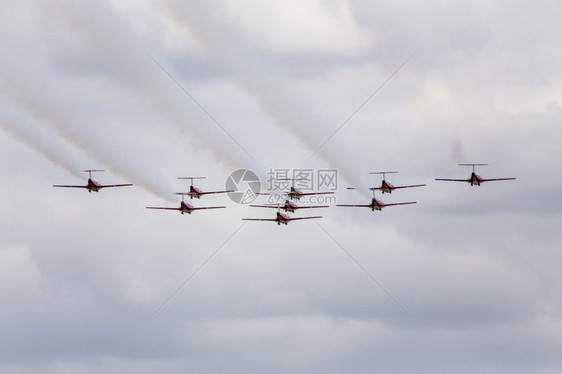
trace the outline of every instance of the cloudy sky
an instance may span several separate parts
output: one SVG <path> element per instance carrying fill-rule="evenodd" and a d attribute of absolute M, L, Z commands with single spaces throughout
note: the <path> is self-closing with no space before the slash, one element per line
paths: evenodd
<path fill-rule="evenodd" d="M 562 369 L 562 230 L 562 128 L 562 4 L 558 1 L 385 2 L 365 1 L 82 1 L 21 1 L 0 4 L 0 170 L 3 186 L 0 196 L 0 373 L 343 373 L 475 373 L 559 373 Z M 265 190 L 269 170 L 338 170 L 338 187 L 331 205 L 369 202 L 368 187 L 381 182 L 370 171 L 399 170 L 387 178 L 395 184 L 426 183 L 427 187 L 398 191 L 378 197 L 385 202 L 417 201 L 416 205 L 389 207 L 381 212 L 332 206 L 315 212 L 325 218 L 281 226 L 240 220 L 244 217 L 272 217 L 275 212 L 236 204 L 224 195 L 205 196 L 194 205 L 228 205 L 227 209 L 196 212 L 190 216 L 175 212 L 148 210 L 144 206 L 176 206 L 188 184 L 180 176 L 208 176 L 198 184 L 205 189 L 223 189 L 229 173 L 243 167 L 259 173 Z M 96 176 L 102 183 L 132 183 L 136 186 L 92 193 L 79 189 L 53 189 L 52 184 L 83 184 L 87 178 L 82 169 L 106 169 Z M 437 182 L 433 178 L 465 178 L 471 171 L 457 163 L 489 163 L 476 170 L 484 177 L 517 177 L 517 181 L 493 182 L 475 188 L 465 183 Z"/>

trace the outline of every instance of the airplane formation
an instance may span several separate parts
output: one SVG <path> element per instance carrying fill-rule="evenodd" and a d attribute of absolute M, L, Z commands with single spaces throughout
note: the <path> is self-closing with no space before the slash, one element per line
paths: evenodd
<path fill-rule="evenodd" d="M 284 204 L 250 204 L 250 207 L 270 208 L 278 209 L 274 218 L 241 218 L 246 221 L 257 221 L 274 222 L 278 225 L 286 225 L 292 221 L 323 218 L 320 216 L 291 217 L 287 213 L 293 213 L 301 209 L 307 209 L 328 208 L 328 205 L 300 205 L 296 203 L 304 196 L 332 194 L 335 192 L 304 192 L 296 189 L 293 184 L 283 195 L 287 197 Z M 199 199 L 203 196 L 210 194 L 224 194 L 236 191 L 231 190 L 205 191 L 193 185 L 194 179 L 203 179 L 207 177 L 178 177 L 178 179 L 191 181 L 188 191 L 175 193 L 182 196 L 179 207 L 146 206 L 147 209 L 168 210 L 178 211 L 182 214 L 189 214 L 197 210 L 223 209 L 227 206 L 209 206 L 197 207 L 190 203 L 185 201 L 185 195 L 192 199 Z M 398 171 L 380 171 L 368 173 L 375 175 L 382 175 L 383 179 L 380 186 L 367 188 L 373 192 L 373 196 L 370 202 L 366 204 L 336 204 L 337 207 L 360 207 L 380 211 L 386 207 L 392 206 L 416 204 L 418 202 L 412 201 L 385 204 L 374 196 L 376 191 L 383 193 L 391 193 L 396 189 L 423 187 L 427 184 L 416 184 L 395 186 L 386 180 L 386 174 L 394 174 Z M 489 165 L 476 163 L 468 164 L 463 163 L 458 166 L 472 166 L 472 172 L 468 179 L 442 178 L 435 178 L 436 181 L 468 182 L 471 186 L 479 186 L 485 182 L 515 180 L 515 177 L 501 178 L 483 178 L 475 172 L 475 167 Z M 98 192 L 103 188 L 122 187 L 133 186 L 133 184 L 111 184 L 105 185 L 92 178 L 92 172 L 101 172 L 105 170 L 93 169 L 82 170 L 88 173 L 88 179 L 86 185 L 53 185 L 53 187 L 74 188 L 81 188 L 86 189 L 90 192 Z M 267 195 L 271 193 L 258 193 L 258 195 Z M 346 187 L 353 190 L 357 187 Z M 278 179 L 282 180 L 296 180 L 294 179 Z"/>

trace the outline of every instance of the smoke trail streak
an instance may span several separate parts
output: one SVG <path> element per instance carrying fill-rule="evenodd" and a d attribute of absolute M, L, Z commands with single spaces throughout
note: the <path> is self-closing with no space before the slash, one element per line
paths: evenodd
<path fill-rule="evenodd" d="M 155 195 L 174 202 L 172 187 L 160 181 L 165 179 L 153 171 L 149 172 L 146 168 L 140 165 L 133 159 L 127 159 L 118 144 L 113 144 L 107 139 L 98 139 L 94 133 L 87 131 L 88 126 L 78 128 L 77 123 L 82 123 L 81 119 L 60 107 L 59 103 L 48 98 L 41 98 L 35 97 L 28 91 L 25 96 L 17 95 L 12 99 L 26 112 L 33 112 L 38 116 L 47 120 L 39 122 L 26 122 L 25 131 L 12 129 L 11 133 L 25 140 L 36 148 L 44 150 L 46 154 L 54 148 L 48 144 L 53 143 L 62 144 L 66 141 L 98 162 L 110 167 L 112 172 L 128 180 Z M 57 164 L 77 158 L 49 152 L 49 159 L 57 160 Z M 74 175 L 86 166 L 74 163 L 71 171 L 69 165 L 64 167 Z M 19 81 L 20 91 L 23 87 Z"/>
<path fill-rule="evenodd" d="M 185 3 L 177 3 L 173 9 L 175 14 L 180 13 L 183 20 L 187 20 L 185 27 L 202 41 L 208 53 L 230 73 L 232 78 L 246 91 L 256 98 L 262 109 L 277 121 L 278 125 L 290 131 L 305 146 L 312 152 L 317 148 L 314 140 L 318 137 L 317 131 L 323 127 L 319 120 L 320 116 L 312 112 L 311 108 L 305 107 L 295 92 L 289 92 L 284 86 L 282 81 L 273 78 L 271 72 L 265 72 L 259 60 L 260 52 L 247 45 L 232 45 L 227 42 L 238 32 L 232 27 L 228 29 L 228 20 L 221 18 L 221 13 L 217 9 L 207 12 L 192 12 Z M 332 166 L 337 167 L 343 177 L 353 184 L 363 185 L 354 174 L 350 173 L 351 165 L 359 165 L 344 149 L 333 149 L 318 152 L 318 156 L 325 160 Z M 220 23 L 223 34 L 217 34 L 215 26 Z M 214 17 L 213 22 L 204 16 L 211 13 Z M 225 32 L 230 38 L 223 38 Z M 237 40 L 243 40 L 243 38 L 233 38 Z"/>
<path fill-rule="evenodd" d="M 415 53 L 413 53 L 396 69 L 385 79 L 383 83 L 379 85 L 373 93 L 364 101 L 359 106 L 356 110 L 351 113 L 351 115 L 346 118 L 341 125 L 324 140 L 314 151 L 307 159 L 308 160 L 321 150 L 344 126 L 374 97 L 410 60 L 414 57 Z"/>
<path fill-rule="evenodd" d="M 93 167 L 91 159 L 108 166 L 112 171 L 153 194 L 171 201 L 176 201 L 173 195 L 173 189 L 167 184 L 163 182 L 164 178 L 156 172 L 139 163 L 134 154 L 125 153 L 120 144 L 111 137 L 111 128 L 104 128 L 92 118 L 92 113 L 84 112 L 85 104 L 79 100 L 83 95 L 80 91 L 82 81 L 73 80 L 53 69 L 51 65 L 57 62 L 61 55 L 56 53 L 58 36 L 48 26 L 40 23 L 49 21 L 43 19 L 29 23 L 40 27 L 45 35 L 36 35 L 32 33 L 26 38 L 20 38 L 18 53 L 4 54 L 0 57 L 1 68 L 0 84 L 6 96 L 26 114 L 41 121 L 27 123 L 26 130 L 11 128 L 11 133 L 36 148 L 41 149 L 59 164 L 76 158 L 56 155 L 52 153 L 49 144 L 69 142 L 90 158 L 87 165 L 66 165 L 65 169 L 74 175 L 81 169 Z M 41 37 L 45 38 L 46 42 L 42 43 Z"/>
<path fill-rule="evenodd" d="M 214 116 L 192 96 L 174 76 L 164 68 L 164 66 L 149 53 L 147 52 L 149 56 L 168 76 L 179 86 L 182 91 L 192 99 L 210 119 L 218 125 L 232 140 L 234 142 L 239 146 L 241 150 L 245 153 L 253 160 L 257 163 L 257 161 L 229 132 L 222 126 L 218 120 L 216 120 Z"/>
<path fill-rule="evenodd" d="M 232 144 L 211 131 L 202 119 L 185 109 L 185 100 L 146 56 L 135 42 L 135 35 L 116 18 L 115 14 L 101 4 L 86 6 L 74 6 L 66 4 L 64 8 L 64 17 L 42 20 L 46 44 L 40 48 L 28 47 L 30 54 L 25 61 L 12 61 L 9 57 L 1 58 L 4 76 L 2 84 L 6 92 L 24 111 L 46 119 L 60 136 L 100 162 L 110 166 L 113 171 L 149 191 L 172 201 L 170 186 L 160 181 L 165 180 L 158 172 L 147 170 L 146 165 L 142 165 L 134 155 L 124 152 L 111 136 L 114 130 L 92 119 L 84 113 L 73 109 L 79 101 L 80 93 L 73 95 L 63 94 L 65 81 L 61 82 L 56 70 L 44 75 L 43 66 L 32 65 L 38 62 L 57 65 L 57 43 L 50 47 L 51 40 L 62 40 L 68 35 L 78 35 L 80 40 L 61 52 L 69 54 L 66 58 L 87 61 L 90 65 L 97 66 L 93 78 L 98 80 L 100 74 L 110 82 L 135 101 L 143 104 L 140 110 L 153 110 L 165 118 L 168 126 L 188 136 L 197 132 L 197 142 L 191 141 L 189 145 L 209 151 L 222 163 L 231 167 L 247 164 L 247 159 L 234 150 Z M 43 95 L 44 89 L 55 95 Z M 36 59 L 30 56 L 42 52 Z M 102 19 L 104 28 L 98 27 Z M 43 87 L 41 92 L 36 87 Z"/>
<path fill-rule="evenodd" d="M 81 4 L 77 6 L 65 6 L 65 13 L 72 15 L 72 22 L 63 20 L 57 23 L 57 27 L 72 33 L 78 33 L 89 49 L 82 51 L 85 57 L 92 59 L 116 76 L 112 83 L 125 91 L 126 95 L 143 105 L 143 109 L 151 109 L 165 119 L 165 125 L 182 134 L 191 148 L 198 149 L 208 153 L 225 166 L 236 167 L 247 165 L 252 160 L 238 150 L 236 144 L 216 127 L 196 105 L 182 94 L 170 79 L 168 79 L 146 54 L 141 40 L 110 7 L 97 4 L 87 5 Z M 103 20 L 104 27 L 99 27 L 100 20 Z"/>
<path fill-rule="evenodd" d="M 71 174 L 77 177 L 83 177 L 80 173 L 80 164 L 75 160 L 79 159 L 76 151 L 71 151 L 68 145 L 58 139 L 54 138 L 40 126 L 22 113 L 16 108 L 9 104 L 4 95 L 0 95 L 0 127 L 21 143 L 38 152 L 51 162 L 63 168 Z"/>
<path fill-rule="evenodd" d="M 168 185 L 162 182 L 164 178 L 146 170 L 132 159 L 124 158 L 121 149 L 117 144 L 112 144 L 106 139 L 97 139 L 93 134 L 86 131 L 80 131 L 75 124 L 83 122 L 78 118 L 73 118 L 73 114 L 60 108 L 57 102 L 53 102 L 49 99 L 33 97 L 29 92 L 24 97 L 17 95 L 15 100 L 25 112 L 34 112 L 48 121 L 36 122 L 27 122 L 25 131 L 17 131 L 18 137 L 25 140 L 36 148 L 47 151 L 52 149 L 49 143 L 55 142 L 59 144 L 65 141 L 71 144 L 84 153 L 101 163 L 110 167 L 112 172 L 128 180 L 155 195 L 174 202 L 173 189 Z M 49 159 L 59 160 L 58 165 L 74 158 L 65 156 L 53 157 L 53 153 L 49 153 Z M 74 164 L 71 171 L 68 164 L 65 168 L 74 175 L 86 166 Z M 15 129 L 10 132 L 15 135 Z M 58 142 L 52 139 L 59 138 Z"/>

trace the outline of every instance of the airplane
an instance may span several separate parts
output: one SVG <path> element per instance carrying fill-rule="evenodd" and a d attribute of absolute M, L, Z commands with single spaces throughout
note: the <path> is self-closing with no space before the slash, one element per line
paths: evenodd
<path fill-rule="evenodd" d="M 286 212 L 289 212 L 294 213 L 297 209 L 318 208 L 326 208 L 330 207 L 326 205 L 322 206 L 300 206 L 291 202 L 289 201 L 291 200 L 286 200 L 284 204 L 284 205 L 279 206 L 279 205 L 272 204 L 262 205 L 250 205 L 250 207 L 256 207 L 275 208 L 282 209 Z"/>
<path fill-rule="evenodd" d="M 193 180 L 196 179 L 204 179 L 207 177 L 179 177 L 176 179 L 186 179 L 191 180 L 191 183 L 189 192 L 185 193 L 185 194 L 190 196 L 191 199 L 195 198 L 199 199 L 202 195 L 212 194 L 225 193 L 235 192 L 234 190 L 212 191 L 203 191 L 199 188 L 193 185 Z"/>
<path fill-rule="evenodd" d="M 268 219 L 246 218 L 242 218 L 242 220 L 249 221 L 268 221 L 277 222 L 277 226 L 282 224 L 286 225 L 291 221 L 298 220 L 313 219 L 322 218 L 322 216 L 316 216 L 298 217 L 294 218 L 290 217 L 286 214 L 282 213 L 278 211 L 276 214 L 276 218 Z"/>
<path fill-rule="evenodd" d="M 104 170 L 87 169 L 82 172 L 87 172 L 89 175 L 88 181 L 86 185 L 53 185 L 53 187 L 77 188 L 83 188 L 88 189 L 88 192 L 93 192 L 91 191 L 98 192 L 101 188 L 118 187 L 131 186 L 134 184 L 125 184 L 103 185 L 99 183 L 99 182 L 92 178 L 92 172 L 103 172 Z"/>
<path fill-rule="evenodd" d="M 374 193 L 374 189 L 373 192 L 373 197 L 370 204 L 336 204 L 336 206 L 343 207 L 365 207 L 369 208 L 373 211 L 377 210 L 380 211 L 385 207 L 389 206 L 404 205 L 412 204 L 416 204 L 418 202 L 408 202 L 392 203 L 386 204 L 375 198 Z"/>
<path fill-rule="evenodd" d="M 303 192 L 293 187 L 291 187 L 289 193 L 287 193 L 287 195 L 290 199 L 299 201 L 302 196 L 317 195 L 329 194 L 333 194 L 335 192 L 314 192 L 306 193 L 308 192 Z"/>
<path fill-rule="evenodd" d="M 299 201 L 301 197 L 306 196 L 315 195 L 334 194 L 334 192 L 303 192 L 297 189 L 293 186 L 291 186 L 289 191 L 290 192 L 286 193 L 289 199 Z M 280 179 L 276 179 L 279 180 L 300 180 L 302 179 L 288 178 L 284 178 Z"/>
<path fill-rule="evenodd" d="M 174 210 L 180 211 L 181 214 L 188 213 L 186 214 L 191 214 L 192 212 L 196 210 L 215 209 L 226 208 L 226 206 L 222 206 L 202 207 L 195 207 L 191 204 L 189 202 L 185 202 L 183 198 L 185 194 L 186 193 L 177 193 L 175 194 L 182 195 L 182 200 L 179 207 L 145 207 L 148 209 L 172 210 Z"/>
<path fill-rule="evenodd" d="M 386 193 L 392 193 L 392 191 L 396 189 L 409 188 L 426 186 L 426 184 L 405 185 L 399 186 L 395 186 L 385 180 L 385 175 L 388 174 L 399 173 L 396 171 L 384 171 L 382 172 L 371 172 L 368 174 L 382 174 L 383 178 L 382 182 L 380 187 L 373 187 L 369 189 L 372 190 L 380 190 L 383 194 Z"/>
<path fill-rule="evenodd" d="M 471 187 L 475 185 L 480 186 L 481 183 L 491 181 L 515 180 L 516 178 L 511 177 L 509 178 L 499 178 L 485 179 L 476 173 L 475 172 L 475 166 L 487 166 L 488 164 L 474 164 L 466 163 L 468 164 L 462 163 L 464 164 L 457 164 L 460 166 L 472 166 L 472 171 L 471 176 L 467 179 L 451 179 L 437 178 L 434 180 L 441 181 L 447 181 L 466 182 L 470 183 Z"/>

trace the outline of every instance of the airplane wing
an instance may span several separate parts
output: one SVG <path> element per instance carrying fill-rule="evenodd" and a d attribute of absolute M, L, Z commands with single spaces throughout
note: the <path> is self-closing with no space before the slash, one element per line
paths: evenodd
<path fill-rule="evenodd" d="M 334 192 L 313 192 L 305 193 L 301 192 L 297 195 L 302 196 L 315 195 L 330 194 L 334 194 Z"/>
<path fill-rule="evenodd" d="M 226 208 L 226 206 L 214 206 L 210 207 L 191 207 L 190 210 L 198 210 L 209 209 L 213 209 Z"/>
<path fill-rule="evenodd" d="M 322 216 L 309 216 L 307 217 L 298 217 L 294 218 L 292 217 L 289 219 L 287 220 L 290 221 L 297 220 L 312 219 L 322 218 Z"/>
<path fill-rule="evenodd" d="M 449 179 L 439 178 L 435 178 L 435 180 L 440 181 L 449 181 L 462 182 L 466 182 L 470 183 L 470 179 Z"/>
<path fill-rule="evenodd" d="M 181 210 L 181 208 L 177 207 L 145 207 L 148 209 L 153 209 L 170 210 Z"/>
<path fill-rule="evenodd" d="M 72 188 L 86 188 L 87 190 L 88 186 L 86 185 L 53 185 L 53 187 L 57 187 Z"/>
<path fill-rule="evenodd" d="M 419 187 L 426 186 L 426 184 L 418 184 L 414 185 L 409 185 L 395 186 L 394 185 L 392 189 L 397 189 L 408 188 Z M 372 187 L 374 188 L 370 188 L 370 190 L 381 190 L 384 188 L 380 187 Z"/>
<path fill-rule="evenodd" d="M 517 179 L 515 178 L 494 178 L 492 179 L 481 179 L 480 182 L 495 181 L 513 180 Z"/>
<path fill-rule="evenodd" d="M 418 202 L 402 202 L 400 203 L 390 203 L 382 205 L 382 207 L 393 206 L 398 205 L 402 205 L 415 204 Z"/>
<path fill-rule="evenodd" d="M 199 195 L 216 194 L 222 193 L 226 193 L 235 192 L 234 190 L 226 190 L 222 191 L 204 191 L 196 194 Z"/>
<path fill-rule="evenodd" d="M 278 221 L 275 219 L 266 219 L 250 218 L 242 218 L 242 220 L 249 221 Z"/>
<path fill-rule="evenodd" d="M 285 205 L 278 205 L 274 204 L 268 205 L 257 205 L 251 204 L 248 206 L 253 207 L 273 208 L 277 209 L 277 208 L 281 209 L 285 209 Z M 298 205 L 300 206 L 292 207 L 296 210 L 298 209 L 315 208 L 327 208 L 330 206 L 302 206 Z"/>
<path fill-rule="evenodd" d="M 347 204 L 336 204 L 336 206 L 343 207 L 369 207 L 370 209 L 371 205 L 369 204 L 351 204 L 353 205 Z"/>
<path fill-rule="evenodd" d="M 133 184 L 115 184 L 113 185 L 100 185 L 96 187 L 99 189 L 109 187 L 120 187 L 129 186 L 133 186 Z"/>
<path fill-rule="evenodd" d="M 294 208 L 295 210 L 298 209 L 315 208 L 327 208 L 330 206 L 299 206 L 301 205 L 298 206 Z"/>

